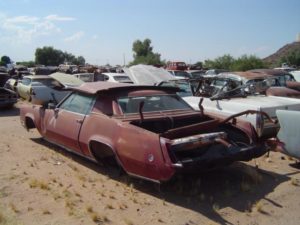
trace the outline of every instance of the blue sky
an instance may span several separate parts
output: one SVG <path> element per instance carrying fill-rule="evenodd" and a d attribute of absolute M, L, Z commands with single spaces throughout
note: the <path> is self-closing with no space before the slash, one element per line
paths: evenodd
<path fill-rule="evenodd" d="M 21 61 L 34 60 L 34 52 L 37 47 L 52 46 L 57 49 L 69 52 L 77 56 L 82 55 L 89 63 L 102 65 L 108 63 L 113 64 L 123 64 L 123 55 L 127 63 L 132 60 L 132 43 L 138 39 L 143 40 L 147 38 L 151 39 L 154 52 L 160 53 L 162 59 L 183 61 L 190 63 L 212 59 L 225 54 L 230 54 L 235 57 L 245 54 L 253 54 L 259 57 L 265 57 L 273 53 L 285 44 L 295 41 L 297 33 L 300 33 L 300 0 L 188 0 L 184 1 L 173 0 L 63 0 L 0 0 L 0 56 L 7 55 L 14 61 Z"/>

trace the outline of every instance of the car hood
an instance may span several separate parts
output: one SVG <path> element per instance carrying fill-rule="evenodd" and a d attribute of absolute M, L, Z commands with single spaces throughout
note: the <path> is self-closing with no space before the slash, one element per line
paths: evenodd
<path fill-rule="evenodd" d="M 55 72 L 57 73 L 50 74 L 49 76 L 56 80 L 60 83 L 66 88 L 70 87 L 74 87 L 79 86 L 84 83 L 83 81 L 72 75 L 63 73 Z"/>
<path fill-rule="evenodd" d="M 147 65 L 136 65 L 128 68 L 123 68 L 124 72 L 128 75 L 133 82 L 133 83 L 141 85 L 156 85 L 164 81 L 172 80 L 177 79 L 173 76 L 167 71 L 162 68 L 158 68 L 153 66 Z"/>

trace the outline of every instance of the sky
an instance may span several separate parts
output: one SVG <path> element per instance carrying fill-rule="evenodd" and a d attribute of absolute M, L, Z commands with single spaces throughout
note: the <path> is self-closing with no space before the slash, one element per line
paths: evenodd
<path fill-rule="evenodd" d="M 300 31 L 300 0 L 294 0 L 157 0 L 21 0 L 0 0 L 0 56 L 6 55 L 16 62 L 34 60 L 35 49 L 47 46 L 74 54 L 76 56 L 83 56 L 89 64 L 103 65 L 108 63 L 112 65 L 124 65 L 133 60 L 132 45 L 134 41 L 149 38 L 153 47 L 153 52 L 161 54 L 161 59 L 169 61 L 183 61 L 190 63 L 212 59 L 227 54 L 237 57 L 246 54 L 264 58 L 275 52 L 284 45 L 295 41 L 297 35 Z"/>

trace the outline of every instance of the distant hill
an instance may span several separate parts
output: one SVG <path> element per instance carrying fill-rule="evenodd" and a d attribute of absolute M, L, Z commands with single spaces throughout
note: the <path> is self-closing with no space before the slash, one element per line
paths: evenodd
<path fill-rule="evenodd" d="M 281 58 L 287 56 L 289 52 L 297 50 L 298 51 L 300 51 L 300 42 L 292 42 L 294 43 L 287 44 L 285 45 L 276 52 L 262 60 L 271 65 L 275 65 Z"/>

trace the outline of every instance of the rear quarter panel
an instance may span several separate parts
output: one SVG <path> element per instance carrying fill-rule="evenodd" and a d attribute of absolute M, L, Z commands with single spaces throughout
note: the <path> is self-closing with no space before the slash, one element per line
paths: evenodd
<path fill-rule="evenodd" d="M 174 171 L 171 166 L 166 164 L 162 154 L 159 135 L 117 119 L 115 119 L 100 113 L 93 113 L 88 117 L 86 117 L 82 127 L 79 139 L 80 145 L 85 155 L 91 155 L 89 147 L 89 143 L 93 140 L 104 143 L 112 148 L 116 155 L 124 170 L 130 174 L 148 178 L 155 180 L 168 180 L 173 175 Z"/>

